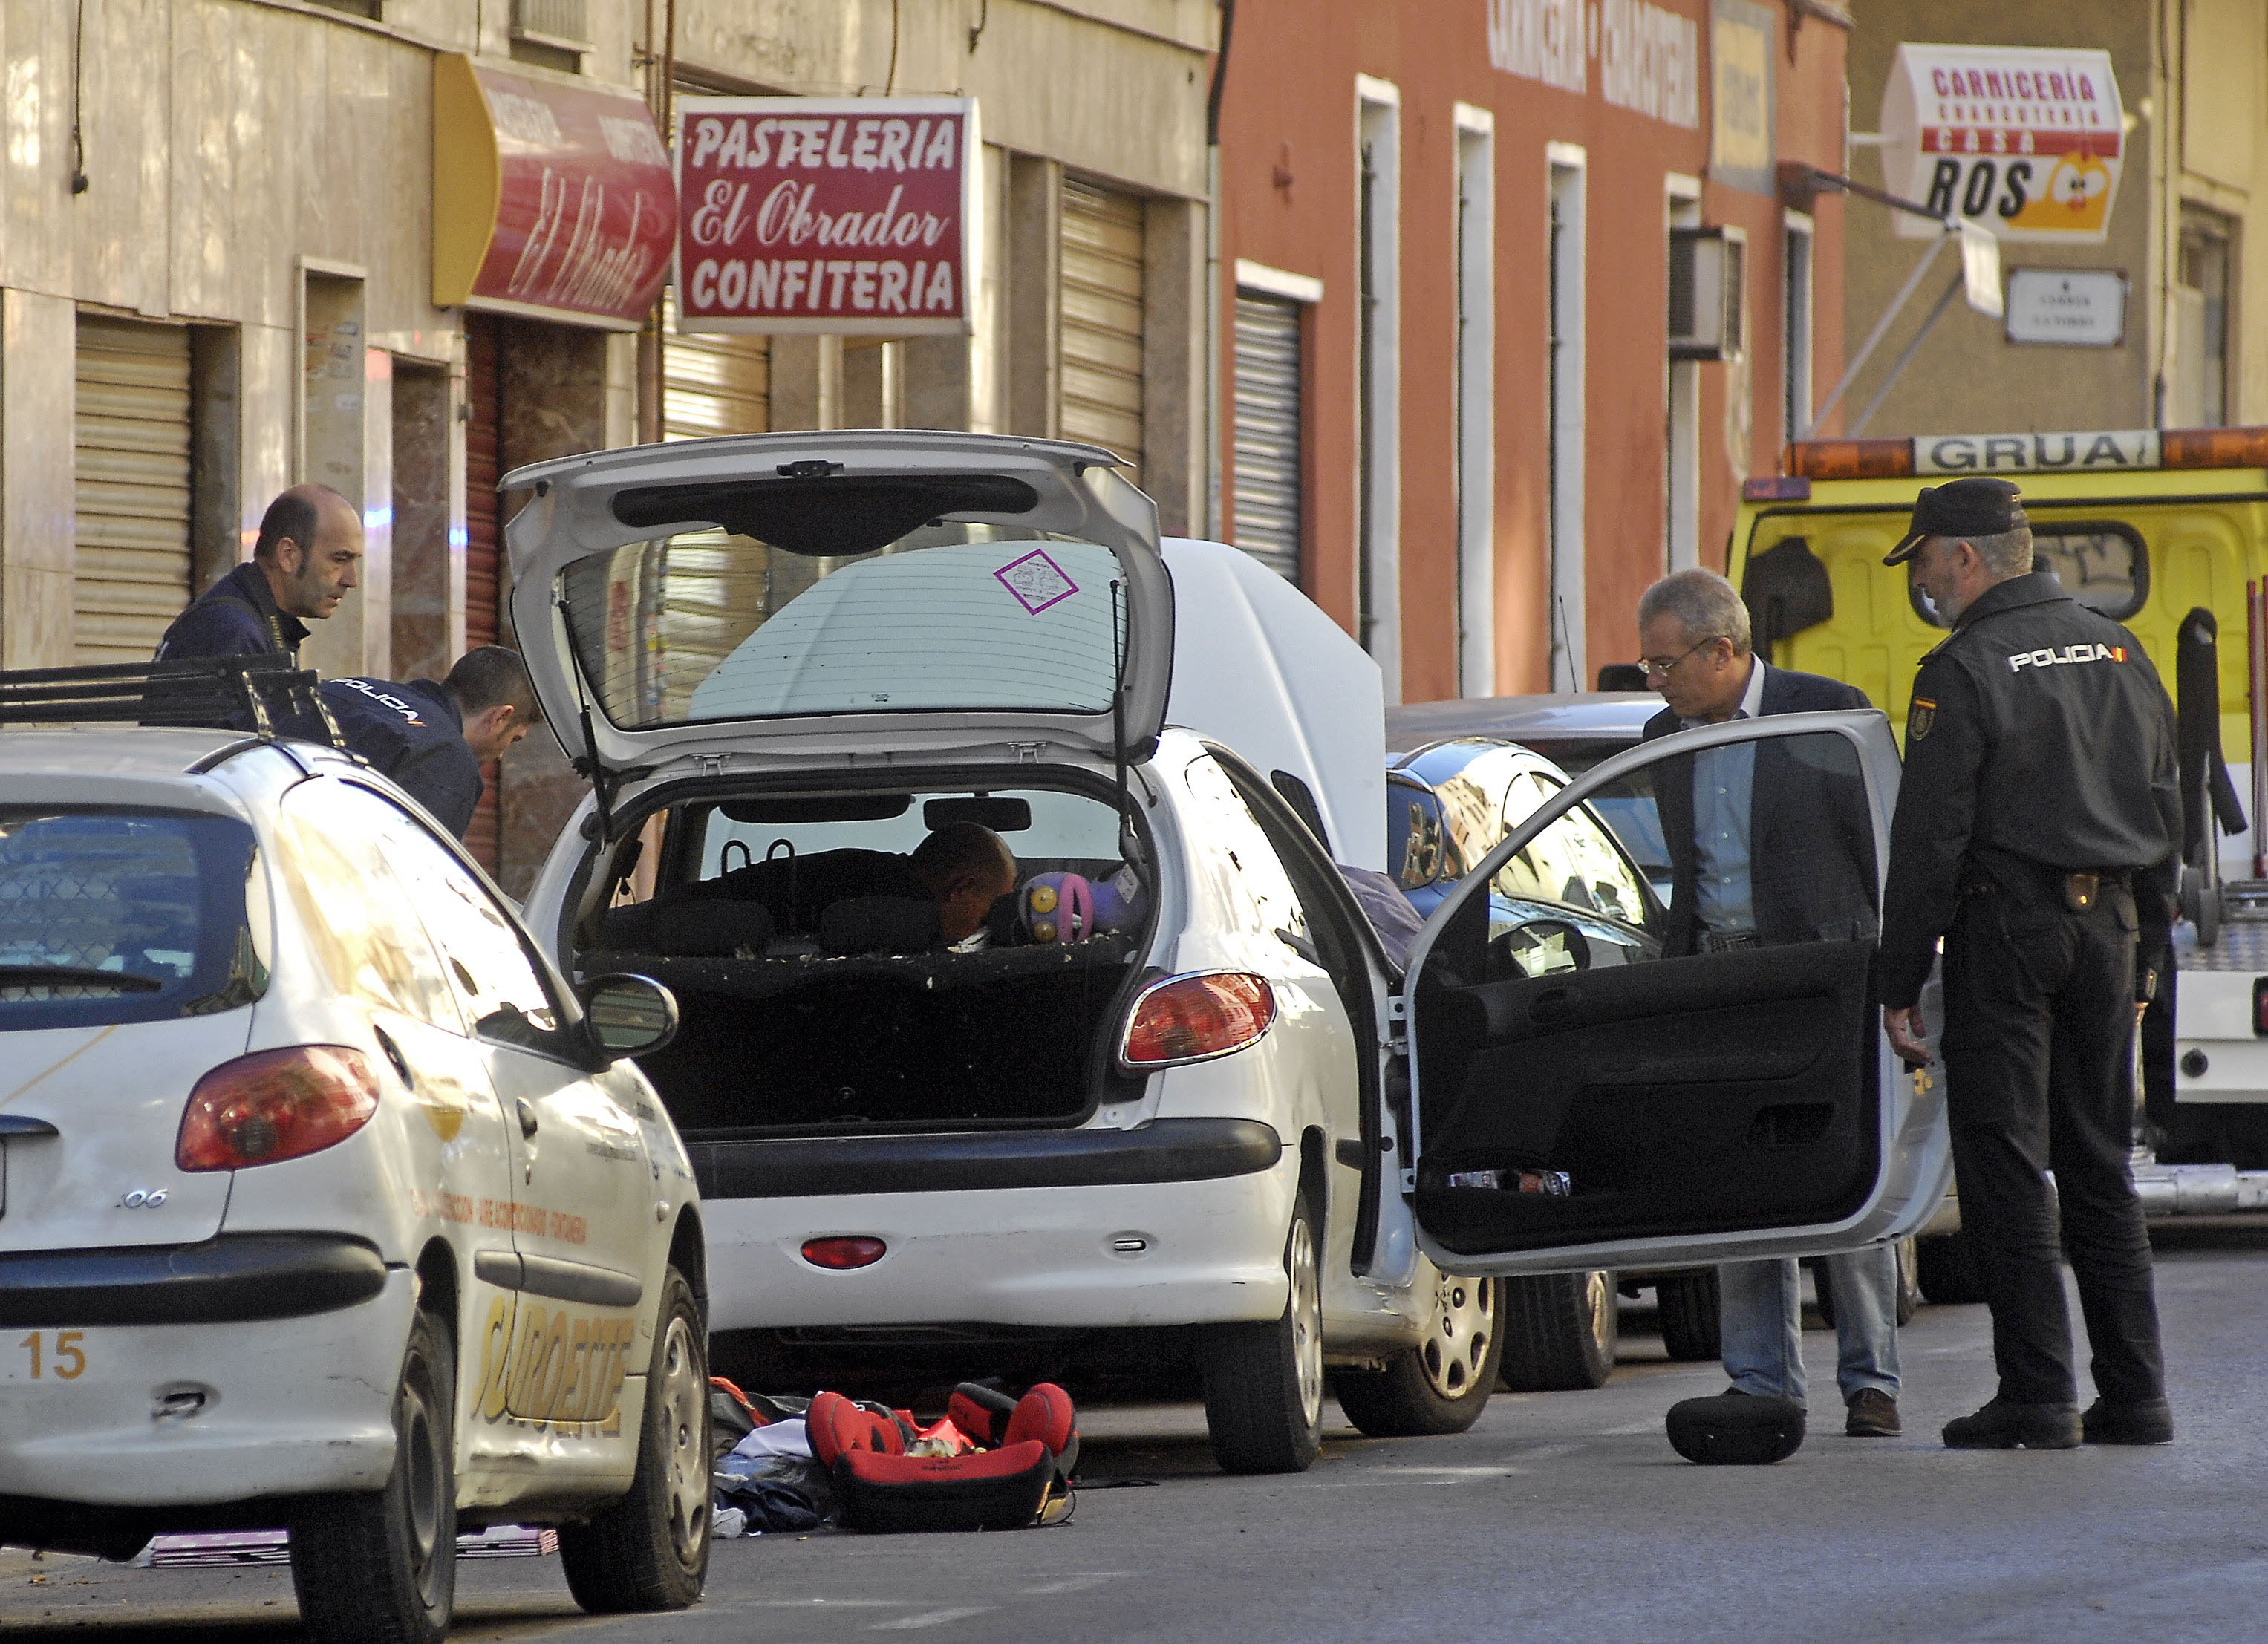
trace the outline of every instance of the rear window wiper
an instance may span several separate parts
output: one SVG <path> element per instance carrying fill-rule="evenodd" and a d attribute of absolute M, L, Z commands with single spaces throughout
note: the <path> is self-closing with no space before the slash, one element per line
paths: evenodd
<path fill-rule="evenodd" d="M 124 992 L 160 992 L 166 984 L 152 977 L 89 967 L 0 964 L 0 987 L 48 983 L 63 985 L 109 986 Z"/>

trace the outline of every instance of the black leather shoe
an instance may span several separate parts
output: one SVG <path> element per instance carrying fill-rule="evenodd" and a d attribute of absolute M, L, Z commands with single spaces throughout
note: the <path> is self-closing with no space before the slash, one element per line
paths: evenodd
<path fill-rule="evenodd" d="M 1668 1434 L 1674 1448 L 1685 1459 L 1704 1465 L 1765 1465 L 1787 1458 L 1801 1445 L 1805 1432 L 1806 1407 L 1786 1398 L 1748 1395 L 1735 1389 L 1717 1396 L 1686 1399 L 1672 1406 L 1667 1416 Z"/>
<path fill-rule="evenodd" d="M 1904 1432 L 1896 1399 L 1879 1389 L 1865 1388 L 1852 1395 L 1847 1403 L 1846 1435 L 1857 1437 L 1898 1436 Z"/>
<path fill-rule="evenodd" d="M 2088 1443 L 2123 1445 L 2158 1444 L 2170 1442 L 2176 1434 L 2169 1408 L 2163 1398 L 2129 1404 L 2115 1404 L 2100 1397 L 2081 1415 L 2083 1437 Z"/>
<path fill-rule="evenodd" d="M 1943 1443 L 1948 1448 L 1984 1449 L 2066 1449 L 2079 1447 L 2082 1437 L 2080 1416 L 2074 1405 L 2066 1404 L 2017 1404 L 1996 1397 L 1973 1414 L 1949 1421 L 1942 1430 Z"/>

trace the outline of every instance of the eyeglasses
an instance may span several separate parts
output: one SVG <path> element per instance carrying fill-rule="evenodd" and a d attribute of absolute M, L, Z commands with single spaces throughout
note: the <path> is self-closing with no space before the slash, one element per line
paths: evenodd
<path fill-rule="evenodd" d="M 1665 677 L 1687 658 L 1714 643 L 1724 636 L 1712 636 L 1699 642 L 1677 657 L 1665 660 L 1654 658 L 1640 658 L 1636 664 L 1649 678 Z"/>

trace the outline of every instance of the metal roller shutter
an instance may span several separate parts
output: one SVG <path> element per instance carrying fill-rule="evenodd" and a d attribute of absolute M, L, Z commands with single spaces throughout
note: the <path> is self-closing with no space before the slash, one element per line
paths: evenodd
<path fill-rule="evenodd" d="M 652 578 L 641 577 L 637 600 L 666 599 L 661 624 L 666 657 L 666 708 L 673 715 L 688 712 L 690 691 L 752 631 L 756 613 L 769 614 L 774 589 L 770 550 L 714 530 L 678 535 L 667 544 L 666 567 L 656 556 Z M 664 438 L 670 440 L 769 431 L 769 338 L 762 335 L 677 334 L 674 291 L 666 295 L 664 307 Z"/>
<path fill-rule="evenodd" d="M 1300 307 L 1289 300 L 1240 293 L 1236 299 L 1233 349 L 1233 542 L 1295 584 L 1300 580 L 1302 462 Z"/>
<path fill-rule="evenodd" d="M 468 418 L 466 471 L 466 647 L 497 643 L 500 593 L 500 516 L 497 486 L 500 475 L 502 412 L 497 354 L 497 321 L 491 316 L 469 312 L 466 315 Z M 499 866 L 499 766 L 491 761 L 482 767 L 486 786 L 464 840 L 470 853 L 493 874 Z"/>
<path fill-rule="evenodd" d="M 1060 424 L 1063 437 L 1102 445 L 1133 466 L 1138 482 L 1144 455 L 1143 386 L 1145 210 L 1143 199 L 1066 178 L 1062 199 Z"/>
<path fill-rule="evenodd" d="M 190 474 L 191 402 L 189 337 L 186 328 L 85 315 L 77 320 L 75 419 L 74 659 L 81 664 L 145 661 L 191 595 Z"/>
<path fill-rule="evenodd" d="M 764 335 L 677 334 L 674 293 L 665 293 L 663 313 L 664 439 L 678 439 L 769 431 L 769 338 Z"/>

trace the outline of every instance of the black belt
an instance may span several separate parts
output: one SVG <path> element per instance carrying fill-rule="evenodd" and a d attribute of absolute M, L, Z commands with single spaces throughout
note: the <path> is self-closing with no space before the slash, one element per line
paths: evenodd
<path fill-rule="evenodd" d="M 2133 869 L 2124 867 L 2069 868 L 2035 864 L 2043 887 L 2071 912 L 2086 912 L 2095 904 L 2105 888 L 2131 888 Z M 1962 884 L 1960 893 L 1964 896 L 1992 894 L 2001 888 L 1989 878 Z"/>
<path fill-rule="evenodd" d="M 1719 931 L 1704 928 L 1699 932 L 1698 948 L 1702 953 L 1719 953 L 1752 948 L 1759 945 L 1758 934 L 1753 931 Z"/>

